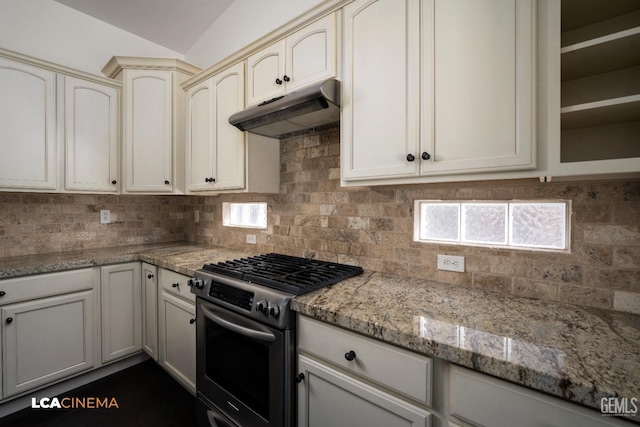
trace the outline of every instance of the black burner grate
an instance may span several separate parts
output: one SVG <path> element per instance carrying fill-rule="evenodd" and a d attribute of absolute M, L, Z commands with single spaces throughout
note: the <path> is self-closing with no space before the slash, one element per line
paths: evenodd
<path fill-rule="evenodd" d="M 359 275 L 363 272 L 362 268 L 343 264 L 315 260 L 285 255 L 271 253 L 236 260 L 203 265 L 203 269 L 215 273 L 251 282 L 294 294 L 299 295 L 330 285 L 351 277 Z"/>

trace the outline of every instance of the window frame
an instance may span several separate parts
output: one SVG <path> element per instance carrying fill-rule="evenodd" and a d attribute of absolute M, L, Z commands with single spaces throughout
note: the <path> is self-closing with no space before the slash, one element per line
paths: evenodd
<path fill-rule="evenodd" d="M 423 199 L 414 199 L 414 225 L 413 242 L 441 245 L 449 244 L 458 246 L 479 247 L 535 251 L 561 253 L 571 253 L 571 227 L 572 205 L 571 200 L 559 199 L 554 200 L 548 199 L 536 200 L 447 200 Z M 513 223 L 512 206 L 523 204 L 539 205 L 546 204 L 565 204 L 564 223 L 564 236 L 562 236 L 563 248 L 531 244 L 527 245 L 512 243 Z M 506 244 L 486 243 L 471 241 L 463 241 L 464 235 L 464 226 L 463 217 L 466 205 L 477 205 L 480 204 L 506 204 L 505 231 Z M 441 239 L 431 239 L 424 237 L 422 222 L 423 218 L 422 207 L 424 203 L 448 205 L 458 205 L 458 241 Z"/>
<path fill-rule="evenodd" d="M 264 230 L 268 228 L 268 206 L 267 202 L 260 202 L 257 201 L 253 202 L 222 202 L 222 226 L 227 227 L 243 228 L 254 229 L 260 229 Z M 231 222 L 231 205 L 263 205 L 265 210 L 264 215 L 264 225 L 258 224 L 260 225 L 243 224 L 235 223 Z"/>

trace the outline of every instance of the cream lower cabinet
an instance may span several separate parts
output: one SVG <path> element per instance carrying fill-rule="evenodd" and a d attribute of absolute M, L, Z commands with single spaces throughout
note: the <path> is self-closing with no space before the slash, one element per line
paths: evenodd
<path fill-rule="evenodd" d="M 575 426 L 586 427 L 615 426 L 622 427 L 632 425 L 619 417 L 606 417 L 598 411 L 586 408 L 549 396 L 482 374 L 467 369 L 452 365 L 450 372 L 450 402 L 449 411 L 451 415 L 479 426 L 504 427 L 518 426 L 523 427 L 554 426 Z"/>
<path fill-rule="evenodd" d="M 508 171 L 536 168 L 535 124 L 535 2 L 531 0 L 513 0 L 502 2 L 467 0 L 453 2 L 446 0 L 356 0 L 343 8 L 344 44 L 341 137 L 341 176 L 343 185 L 357 185 L 431 182 L 433 176 Z"/>
<path fill-rule="evenodd" d="M 157 267 L 146 263 L 142 263 L 142 276 L 141 280 L 142 286 L 142 315 L 143 319 L 142 328 L 142 348 L 148 355 L 156 361 L 158 361 L 158 290 Z"/>
<path fill-rule="evenodd" d="M 101 268 L 101 323 L 102 345 L 102 362 L 107 363 L 141 351 L 142 347 L 142 317 L 141 266 L 139 262 L 120 264 Z"/>
<path fill-rule="evenodd" d="M 195 295 L 191 293 L 187 283 L 189 277 L 164 269 L 159 269 L 158 328 L 159 335 L 158 346 L 159 353 L 158 362 L 164 369 L 193 394 L 195 394 L 196 356 Z"/>
<path fill-rule="evenodd" d="M 91 268 L 73 271 L 8 279 L 0 281 L 0 301 L 2 349 L 2 398 L 10 397 L 66 378 L 90 369 L 96 365 L 94 336 L 96 331 L 94 318 L 96 297 L 94 290 L 97 281 Z"/>
<path fill-rule="evenodd" d="M 398 427 L 403 426 L 426 427 L 431 425 L 431 415 L 426 406 L 431 405 L 431 360 L 344 330 L 301 316 L 298 327 L 298 397 L 298 427 L 346 426 L 357 427 Z"/>

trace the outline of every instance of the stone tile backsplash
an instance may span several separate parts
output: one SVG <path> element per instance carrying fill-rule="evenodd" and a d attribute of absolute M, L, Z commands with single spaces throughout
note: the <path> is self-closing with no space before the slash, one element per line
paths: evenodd
<path fill-rule="evenodd" d="M 184 239 L 184 199 L 179 197 L 160 196 L 97 195 L 65 194 L 0 193 L 0 257 L 67 251 L 148 243 L 179 241 Z M 101 224 L 99 214 L 102 209 L 110 210 L 111 224 Z"/>
<path fill-rule="evenodd" d="M 281 141 L 281 189 L 278 195 L 237 194 L 205 197 L 193 196 L 155 196 L 0 193 L 0 257 L 155 242 L 186 241 L 264 252 L 277 252 L 359 265 L 363 268 L 529 297 L 640 314 L 640 179 L 625 180 L 540 183 L 535 180 L 519 180 L 350 188 L 340 188 L 339 150 L 339 127 L 287 138 Z M 571 250 L 570 254 L 418 243 L 413 242 L 413 201 L 418 198 L 453 200 L 567 199 L 572 201 Z M 268 228 L 263 230 L 222 227 L 222 205 L 224 201 L 266 201 L 268 205 Z M 437 254 L 464 255 L 466 273 L 440 271 L 435 268 Z M 100 209 L 110 209 L 112 223 L 104 225 L 99 222 Z M 257 245 L 246 245 L 246 234 L 257 234 Z M 194 210 L 199 210 L 200 222 L 194 222 Z"/>
<path fill-rule="evenodd" d="M 640 180 L 593 181 L 540 183 L 536 180 L 519 180 L 350 188 L 340 188 L 339 151 L 339 127 L 322 130 L 281 140 L 281 189 L 279 195 L 254 195 L 242 194 L 187 198 L 185 232 L 188 240 L 207 244 L 224 245 L 268 252 L 272 251 L 360 265 L 364 268 L 410 277 L 426 278 L 468 287 L 480 288 L 534 298 L 559 301 L 593 307 L 640 313 Z M 571 254 L 420 243 L 413 242 L 413 201 L 418 198 L 452 200 L 564 199 L 572 201 Z M 265 201 L 269 203 L 268 230 L 221 227 L 223 201 Z M 466 273 L 440 271 L 435 268 L 437 254 L 464 255 L 466 264 Z M 257 246 L 245 244 L 247 234 L 257 234 Z M 193 212 L 200 210 L 200 224 L 193 223 Z"/>

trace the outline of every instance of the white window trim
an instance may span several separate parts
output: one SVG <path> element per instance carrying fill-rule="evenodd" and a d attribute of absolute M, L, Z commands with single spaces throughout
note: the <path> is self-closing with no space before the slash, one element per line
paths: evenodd
<path fill-rule="evenodd" d="M 458 246 L 479 247 L 502 249 L 524 250 L 542 252 L 565 253 L 571 253 L 571 223 L 572 207 L 571 200 L 470 200 L 445 200 L 423 199 L 416 199 L 414 202 L 414 230 L 413 241 L 421 243 L 441 245 L 442 244 L 449 244 Z M 561 203 L 566 204 L 565 227 L 565 234 L 562 238 L 563 248 L 551 248 L 539 245 L 525 245 L 516 243 L 512 243 L 512 224 L 513 218 L 511 214 L 512 204 L 524 204 L 532 204 Z M 507 243 L 503 245 L 499 244 L 492 244 L 469 242 L 462 242 L 462 228 L 463 204 L 492 204 L 490 203 L 507 204 L 507 218 L 505 222 Z M 460 206 L 459 211 L 458 241 L 439 239 L 425 239 L 421 237 L 421 203 L 436 203 L 446 205 L 457 204 Z"/>

